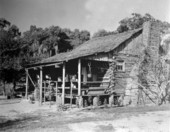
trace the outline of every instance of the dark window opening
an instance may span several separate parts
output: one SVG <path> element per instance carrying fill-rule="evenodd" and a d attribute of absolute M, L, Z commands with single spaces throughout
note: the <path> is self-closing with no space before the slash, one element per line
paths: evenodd
<path fill-rule="evenodd" d="M 125 71 L 125 65 L 124 61 L 117 61 L 116 68 L 117 71 Z"/>

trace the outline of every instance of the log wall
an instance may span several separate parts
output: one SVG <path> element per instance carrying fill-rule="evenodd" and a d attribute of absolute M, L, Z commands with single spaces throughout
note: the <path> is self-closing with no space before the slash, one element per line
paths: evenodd
<path fill-rule="evenodd" d="M 115 60 L 113 61 L 119 60 L 123 60 L 125 64 L 125 71 L 117 72 L 116 71 L 110 76 L 113 84 L 111 88 L 114 91 L 119 94 L 124 94 L 124 102 L 123 100 L 124 105 L 130 105 L 128 104 L 134 105 L 139 104 L 140 100 L 139 96 L 143 96 L 140 90 L 139 89 L 138 81 L 139 68 L 140 64 L 143 60 L 141 59 L 145 56 L 144 52 L 147 48 L 149 51 L 149 53 L 153 61 L 156 62 L 159 57 L 160 34 L 160 29 L 157 23 L 147 22 L 149 23 L 144 24 L 142 34 L 140 33 L 138 34 L 121 45 L 113 51 L 114 58 Z M 146 96 L 142 99 L 144 99 L 149 102 L 150 102 Z M 111 68 L 107 69 L 110 70 Z"/>
<path fill-rule="evenodd" d="M 106 72 L 104 76 L 104 78 L 110 78 L 111 82 L 110 87 L 110 91 L 114 91 L 118 94 L 120 94 L 124 95 L 124 99 L 123 101 L 124 105 L 130 105 L 128 104 L 134 105 L 138 104 L 140 100 L 138 95 L 142 95 L 140 90 L 139 90 L 138 86 L 139 77 L 138 79 L 140 63 L 143 61 L 142 59 L 145 55 L 144 51 L 147 49 L 149 50 L 149 53 L 153 61 L 157 62 L 156 61 L 160 56 L 159 57 L 160 36 L 160 29 L 156 22 L 149 22 L 144 24 L 142 32 L 140 32 L 136 34 L 131 38 L 127 40 L 121 44 L 115 49 L 112 51 L 108 53 L 103 53 L 97 54 L 93 56 L 89 56 L 87 59 L 107 61 L 111 61 L 112 62 Z M 125 70 L 123 71 L 115 71 L 116 63 L 117 60 L 123 60 L 125 64 Z"/>

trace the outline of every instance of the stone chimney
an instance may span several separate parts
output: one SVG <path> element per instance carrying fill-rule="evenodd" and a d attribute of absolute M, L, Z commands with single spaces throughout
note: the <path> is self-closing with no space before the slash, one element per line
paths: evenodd
<path fill-rule="evenodd" d="M 142 32 L 143 38 L 143 44 L 145 45 L 148 52 L 150 56 L 154 62 L 158 59 L 159 55 L 159 51 L 160 39 L 160 24 L 157 22 L 152 22 L 150 21 L 143 24 L 143 34 Z"/>
<path fill-rule="evenodd" d="M 155 62 L 156 62 L 159 56 L 159 52 L 160 38 L 160 31 L 159 24 L 155 22 L 150 22 L 150 21 L 143 24 L 142 39 L 143 44 L 148 52 L 150 56 L 154 63 Z M 133 68 L 130 73 L 130 76 L 134 78 L 128 78 L 127 81 L 127 85 L 125 90 L 125 94 L 126 96 L 124 98 L 124 105 L 128 105 L 130 104 L 132 106 L 138 105 L 137 104 L 139 100 L 139 94 L 141 94 L 137 84 L 139 78 L 138 77 L 138 68 L 139 68 L 138 64 L 137 64 L 133 66 Z"/>

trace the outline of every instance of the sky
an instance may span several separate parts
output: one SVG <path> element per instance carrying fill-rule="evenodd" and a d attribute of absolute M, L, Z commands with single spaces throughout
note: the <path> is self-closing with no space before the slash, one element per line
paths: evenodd
<path fill-rule="evenodd" d="M 164 21 L 170 22 L 170 0 L 0 0 L 0 18 L 5 18 L 13 24 L 17 25 L 22 32 L 29 30 L 30 25 L 35 25 L 43 28 L 48 27 L 53 25 L 55 26 L 59 26 L 62 28 L 69 28 L 72 30 L 77 29 L 90 31 L 91 35 L 99 30 L 104 29 L 108 31 L 114 31 L 118 26 L 120 20 L 126 17 L 130 17 L 132 13 L 139 13 L 143 15 L 147 12 L 157 19 Z"/>

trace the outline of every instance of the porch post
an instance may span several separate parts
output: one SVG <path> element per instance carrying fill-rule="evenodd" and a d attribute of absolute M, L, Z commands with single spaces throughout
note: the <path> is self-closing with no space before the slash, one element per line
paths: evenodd
<path fill-rule="evenodd" d="M 63 81 L 62 86 L 62 105 L 64 105 L 65 99 L 65 62 L 63 62 L 63 78 L 62 76 L 63 80 L 61 81 Z"/>
<path fill-rule="evenodd" d="M 28 69 L 24 70 L 26 71 L 26 85 L 25 94 L 25 98 L 28 99 Z"/>
<path fill-rule="evenodd" d="M 82 95 L 81 94 L 81 59 L 79 59 L 78 62 L 78 96 Z"/>
<path fill-rule="evenodd" d="M 40 67 L 40 82 L 39 80 L 40 85 L 39 83 L 40 89 L 40 105 L 42 105 L 42 88 L 43 76 L 42 67 Z"/>
<path fill-rule="evenodd" d="M 57 98 L 58 94 L 57 95 L 58 89 L 58 82 L 56 80 L 56 106 L 57 104 L 57 100 L 58 102 Z"/>

